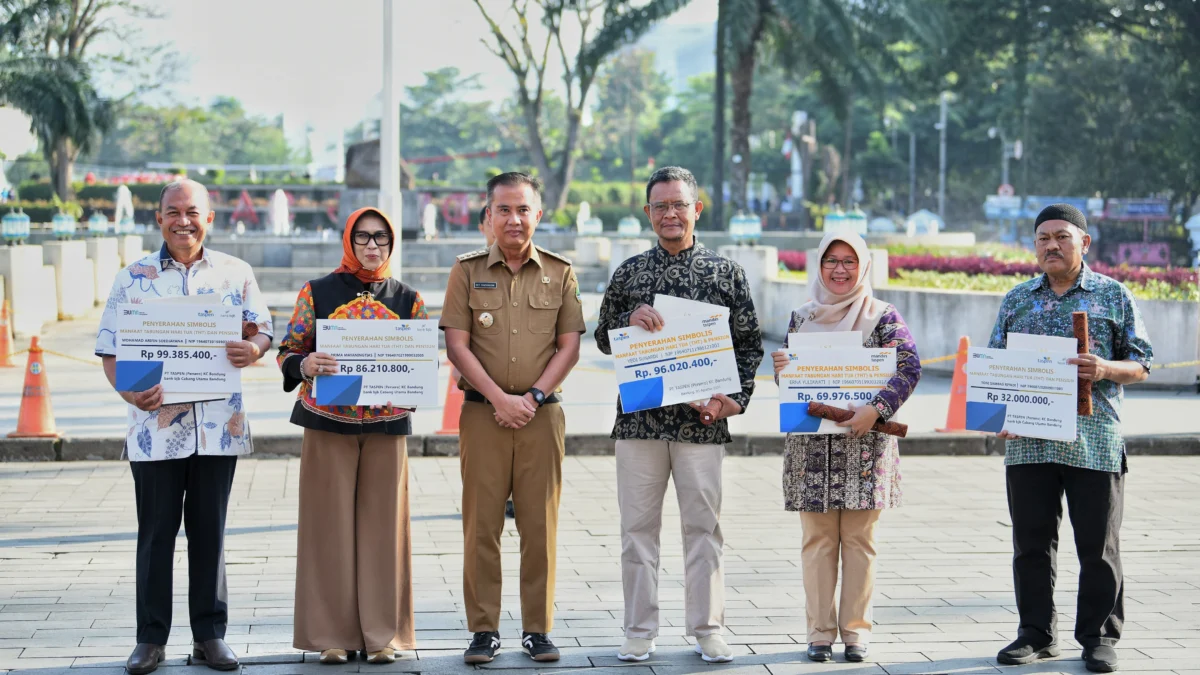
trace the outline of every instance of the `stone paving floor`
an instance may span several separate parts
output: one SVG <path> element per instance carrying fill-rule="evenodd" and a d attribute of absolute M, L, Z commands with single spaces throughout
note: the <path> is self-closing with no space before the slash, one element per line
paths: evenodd
<path fill-rule="evenodd" d="M 625 675 L 667 675 L 726 670 L 748 675 L 790 675 L 821 672 L 853 674 L 1084 672 L 1076 643 L 1066 636 L 1063 657 L 1031 667 L 996 667 L 993 656 L 1016 631 L 1001 459 L 916 457 L 903 460 L 906 507 L 886 513 L 879 528 L 879 558 L 871 664 L 844 663 L 817 664 L 806 661 L 798 518 L 780 510 L 780 457 L 731 458 L 726 462 L 723 525 L 726 537 L 727 637 L 737 656 L 730 666 L 707 666 L 692 652 L 682 626 L 682 568 L 677 509 L 670 494 L 663 531 L 661 648 L 650 661 L 628 666 L 613 658 L 621 639 L 622 596 L 619 578 L 619 530 L 612 457 L 570 457 L 566 460 L 559 543 L 556 640 L 564 659 L 543 672 L 588 668 Z M 133 645 L 135 517 L 128 465 L 112 463 L 0 464 L 0 669 L 49 675 L 71 669 L 78 675 L 117 675 Z M 458 467 L 456 459 L 419 458 L 412 461 L 414 562 L 418 647 L 391 666 L 322 666 L 291 648 L 298 460 L 244 460 L 239 464 L 226 537 L 231 620 L 227 640 L 243 658 L 244 675 L 335 674 L 339 672 L 465 672 L 460 655 L 467 641 L 461 598 L 462 554 Z M 1123 542 L 1126 583 L 1125 639 L 1120 643 L 1122 672 L 1200 672 L 1200 458 L 1133 457 L 1128 481 Z M 483 670 L 533 671 L 533 663 L 519 651 L 516 536 L 510 520 L 505 539 L 504 654 Z M 209 670 L 187 665 L 186 542 L 181 535 L 177 552 L 175 626 L 168 649 L 167 675 L 199 675 Z M 1068 522 L 1063 529 L 1057 599 L 1065 632 L 1072 630 L 1077 570 Z"/>

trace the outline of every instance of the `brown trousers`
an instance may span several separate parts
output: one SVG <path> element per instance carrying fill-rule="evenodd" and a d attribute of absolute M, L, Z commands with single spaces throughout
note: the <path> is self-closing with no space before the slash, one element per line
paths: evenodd
<path fill-rule="evenodd" d="M 298 544 L 294 620 L 294 648 L 315 651 L 333 649 L 378 651 L 386 647 L 409 649 L 415 648 L 406 437 L 380 434 L 345 435 L 308 429 L 304 430 L 300 474 Z"/>
<path fill-rule="evenodd" d="M 803 531 L 801 557 L 805 593 L 808 642 L 826 641 L 834 642 L 840 631 L 843 644 L 868 644 L 872 628 L 871 605 L 874 587 L 876 554 L 874 533 L 881 510 L 831 510 L 825 513 L 800 512 Z M 838 580 L 839 551 L 841 563 L 841 582 L 840 607 L 835 602 L 835 590 Z"/>
<path fill-rule="evenodd" d="M 556 541 L 565 437 L 565 416 L 559 404 L 549 404 L 539 409 L 531 422 L 517 431 L 498 426 L 492 405 L 465 401 L 460 418 L 460 465 L 463 485 L 462 500 L 464 543 L 464 595 L 468 625 L 470 632 L 498 631 L 502 597 L 501 538 L 505 523 L 505 504 L 511 492 L 520 540 L 520 586 L 522 625 L 525 632 L 548 633 L 552 629 L 556 563 Z"/>

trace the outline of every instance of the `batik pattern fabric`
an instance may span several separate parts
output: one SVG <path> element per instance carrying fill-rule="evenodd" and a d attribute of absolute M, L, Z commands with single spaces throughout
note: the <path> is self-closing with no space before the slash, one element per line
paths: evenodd
<path fill-rule="evenodd" d="M 900 505 L 902 500 L 900 462 L 897 438 L 876 432 L 868 432 L 863 438 L 853 439 L 841 434 L 829 435 L 787 434 L 783 467 L 783 493 L 786 510 L 823 513 L 833 510 L 862 510 L 892 508 Z M 888 305 L 875 329 L 865 337 L 863 348 L 895 348 L 897 353 L 897 371 L 871 403 L 884 421 L 890 420 L 911 395 L 921 376 L 920 359 L 912 335 L 902 317 L 894 306 Z M 788 332 L 803 332 L 804 317 L 793 311 Z"/>
<path fill-rule="evenodd" d="M 164 244 L 161 250 L 137 261 L 117 273 L 101 318 L 95 349 L 96 356 L 115 356 L 117 343 L 117 316 L 119 304 L 138 304 L 154 299 L 194 295 L 211 296 L 213 304 L 242 307 L 242 321 L 256 323 L 259 334 L 273 335 L 269 309 L 256 281 L 251 266 L 238 258 L 205 248 L 200 259 L 189 268 L 172 259 Z M 129 461 L 156 461 L 181 458 L 192 455 L 241 456 L 252 452 L 250 429 L 242 394 L 234 394 L 223 400 L 165 405 L 149 413 L 128 405 L 125 452 Z"/>
<path fill-rule="evenodd" d="M 284 363 L 291 357 L 301 359 L 316 350 L 316 312 L 311 281 L 304 285 L 299 293 L 286 334 L 280 345 L 277 361 L 281 369 L 287 370 Z M 319 406 L 316 402 L 312 383 L 305 379 L 301 384 L 297 396 L 299 403 L 308 411 L 321 417 L 340 422 L 363 423 L 385 422 L 399 420 L 409 415 L 410 411 L 406 409 L 350 405 L 346 406 Z M 335 320 L 401 320 L 398 314 L 367 292 L 363 292 L 337 307 L 325 318 Z M 422 297 L 417 293 L 411 308 L 411 319 L 429 319 Z"/>
<path fill-rule="evenodd" d="M 1152 347 L 1140 312 L 1129 289 L 1116 280 L 1092 271 L 1085 263 L 1075 283 L 1061 298 L 1051 288 L 1048 278 L 1043 275 L 1016 286 L 1004 297 L 989 344 L 991 348 L 1006 348 L 1008 332 L 1074 338 L 1072 313 L 1078 311 L 1088 313 L 1089 352 L 1105 360 L 1138 362 L 1149 372 L 1153 358 Z M 1099 380 L 1092 385 L 1093 415 L 1077 417 L 1077 438 L 1072 442 L 1025 438 L 1006 441 L 1005 465 L 1055 463 L 1081 468 L 1110 472 L 1123 472 L 1125 445 L 1121 431 L 1120 413 L 1123 401 L 1123 386 L 1110 380 Z"/>
<path fill-rule="evenodd" d="M 629 326 L 629 317 L 641 304 L 653 305 L 655 295 L 662 294 L 723 306 L 730 310 L 729 321 L 741 390 L 729 396 L 745 410 L 754 391 L 756 371 L 764 356 L 760 328 L 744 271 L 740 265 L 697 243 L 692 247 L 673 256 L 659 245 L 622 263 L 614 273 L 602 302 L 595 337 L 597 345 L 604 354 L 612 354 L 608 331 Z M 627 413 L 623 413 L 618 400 L 618 415 L 611 435 L 612 439 L 657 440 L 704 444 L 722 444 L 731 441 L 727 420 L 723 419 L 707 426 L 702 423 L 698 412 L 685 404 Z"/>

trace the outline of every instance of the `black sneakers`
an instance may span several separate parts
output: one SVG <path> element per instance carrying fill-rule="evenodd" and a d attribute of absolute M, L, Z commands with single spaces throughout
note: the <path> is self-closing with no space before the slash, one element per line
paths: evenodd
<path fill-rule="evenodd" d="M 1054 643 L 1047 645 L 1038 644 L 1025 637 L 1019 637 L 997 654 L 997 662 L 1004 665 L 1024 665 L 1033 663 L 1039 660 L 1060 656 L 1061 651 L 1058 645 Z"/>
<path fill-rule="evenodd" d="M 1110 673 L 1118 670 L 1118 659 L 1116 651 L 1113 647 L 1106 645 L 1099 645 L 1092 647 L 1084 647 L 1082 655 L 1087 670 L 1098 673 Z"/>
<path fill-rule="evenodd" d="M 524 651 L 535 661 L 541 662 L 550 661 L 558 661 L 560 657 L 559 651 L 545 633 L 533 633 L 525 632 L 523 634 L 522 643 Z"/>
<path fill-rule="evenodd" d="M 464 653 L 464 662 L 469 664 L 484 663 L 492 662 L 501 643 L 498 632 L 476 632 L 473 637 L 471 644 Z"/>

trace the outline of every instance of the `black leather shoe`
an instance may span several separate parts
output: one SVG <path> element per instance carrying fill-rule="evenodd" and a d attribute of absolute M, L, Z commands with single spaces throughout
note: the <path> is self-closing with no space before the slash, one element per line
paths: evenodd
<path fill-rule="evenodd" d="M 220 671 L 229 671 L 237 669 L 240 665 L 238 658 L 232 650 L 223 639 L 218 638 L 200 642 L 193 642 L 193 660 L 208 666 L 209 668 Z"/>
<path fill-rule="evenodd" d="M 833 657 L 832 645 L 819 645 L 809 644 L 807 651 L 807 658 L 812 661 L 819 662 L 824 662 L 831 661 Z"/>
<path fill-rule="evenodd" d="M 1105 645 L 1084 648 L 1082 655 L 1086 667 L 1090 672 L 1105 673 L 1110 673 L 1119 669 L 1117 653 L 1113 647 Z"/>
<path fill-rule="evenodd" d="M 1005 665 L 1023 665 L 1033 663 L 1041 659 L 1057 657 L 1062 652 L 1056 642 L 1048 645 L 1036 643 L 1026 637 L 1018 637 L 1017 639 L 998 653 L 996 659 L 998 663 Z"/>
<path fill-rule="evenodd" d="M 138 643 L 128 659 L 126 665 L 126 670 L 132 675 L 146 675 L 155 671 L 165 658 L 165 650 L 164 646 L 147 643 Z"/>
<path fill-rule="evenodd" d="M 846 661 L 851 662 L 863 662 L 866 658 L 868 653 L 868 649 L 866 645 L 848 645 L 845 647 L 844 654 Z"/>
<path fill-rule="evenodd" d="M 475 632 L 468 648 L 464 653 L 464 662 L 468 664 L 489 663 L 493 660 L 496 652 L 501 646 L 499 632 Z"/>

